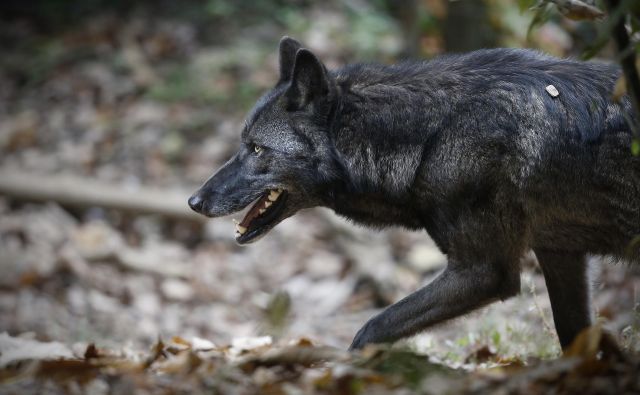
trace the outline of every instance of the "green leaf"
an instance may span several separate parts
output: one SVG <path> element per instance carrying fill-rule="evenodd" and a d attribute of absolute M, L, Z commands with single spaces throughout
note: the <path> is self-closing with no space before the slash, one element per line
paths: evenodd
<path fill-rule="evenodd" d="M 631 151 L 634 156 L 640 156 L 640 139 L 634 139 L 632 142 L 631 147 Z"/>
<path fill-rule="evenodd" d="M 518 0 L 518 6 L 521 13 L 522 13 L 530 9 L 536 5 L 537 1 L 538 0 Z"/>
<path fill-rule="evenodd" d="M 277 330 L 281 329 L 285 326 L 287 318 L 291 309 L 291 299 L 289 294 L 285 291 L 279 291 L 273 295 L 269 301 L 265 311 L 265 315 L 268 323 L 272 328 Z"/>
<path fill-rule="evenodd" d="M 494 330 L 492 335 L 492 339 L 494 346 L 498 347 L 500 344 L 501 336 L 499 331 L 498 330 Z"/>
<path fill-rule="evenodd" d="M 409 350 L 378 347 L 378 351 L 366 359 L 355 363 L 355 365 L 363 368 L 370 369 L 385 375 L 393 375 L 401 377 L 406 385 L 414 389 L 418 387 L 420 383 L 424 378 L 433 374 L 445 375 L 453 379 L 458 378 L 460 372 L 442 365 L 430 362 L 427 356 L 417 354 Z"/>

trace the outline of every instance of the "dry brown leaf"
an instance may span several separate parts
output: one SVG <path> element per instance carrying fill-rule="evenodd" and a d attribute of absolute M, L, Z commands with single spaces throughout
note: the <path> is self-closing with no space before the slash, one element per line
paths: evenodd
<path fill-rule="evenodd" d="M 599 350 L 600 341 L 602 337 L 602 330 L 600 326 L 596 325 L 585 329 L 579 333 L 568 349 L 564 353 L 564 357 L 577 357 L 587 359 L 595 358 Z"/>
<path fill-rule="evenodd" d="M 87 347 L 84 354 L 84 359 L 86 360 L 98 358 L 100 357 L 100 355 L 94 343 L 90 343 Z"/>
<path fill-rule="evenodd" d="M 202 365 L 205 361 L 193 351 L 187 350 L 154 365 L 154 371 L 155 371 L 167 374 L 191 374 Z M 208 363 L 212 363 L 209 359 Z"/>
<path fill-rule="evenodd" d="M 626 80 L 623 74 L 618 79 L 614 87 L 614 89 L 612 93 L 612 100 L 615 102 L 619 102 L 622 97 L 627 94 L 626 81 Z"/>
<path fill-rule="evenodd" d="M 58 360 L 46 360 L 37 362 L 36 375 L 41 378 L 49 380 L 54 380 L 63 382 L 68 381 L 75 381 L 81 383 L 85 383 L 94 379 L 99 372 L 100 366 L 82 359 L 62 359 Z"/>
<path fill-rule="evenodd" d="M 349 354 L 342 350 L 326 346 L 315 347 L 309 346 L 286 346 L 281 348 L 271 348 L 259 354 L 249 355 L 241 359 L 238 364 L 244 371 L 252 371 L 258 366 L 272 366 L 276 365 L 291 366 L 300 366 L 309 367 L 323 362 L 330 361 L 345 360 Z"/>
<path fill-rule="evenodd" d="M 595 325 L 582 330 L 564 354 L 565 357 L 578 357 L 584 359 L 596 359 L 602 356 L 607 357 L 613 357 L 619 359 L 624 359 L 624 355 L 617 344 L 615 340 L 611 335 L 604 331 L 600 325 Z"/>
<path fill-rule="evenodd" d="M 143 369 L 147 369 L 155 362 L 162 357 L 166 357 L 167 356 L 165 352 L 165 346 L 163 342 L 159 339 L 152 349 L 152 353 L 145 361 L 142 366 Z"/>
<path fill-rule="evenodd" d="M 313 347 L 314 345 L 312 341 L 309 339 L 304 337 L 299 339 L 298 339 L 292 344 L 290 345 L 294 345 L 300 347 Z"/>
<path fill-rule="evenodd" d="M 602 18 L 605 14 L 598 8 L 578 0 L 549 0 L 556 4 L 560 12 L 569 19 L 576 20 L 594 20 Z"/>
<path fill-rule="evenodd" d="M 498 355 L 486 345 L 485 345 L 470 353 L 465 359 L 465 363 L 470 363 L 474 362 L 477 363 L 481 363 L 496 359 Z"/>

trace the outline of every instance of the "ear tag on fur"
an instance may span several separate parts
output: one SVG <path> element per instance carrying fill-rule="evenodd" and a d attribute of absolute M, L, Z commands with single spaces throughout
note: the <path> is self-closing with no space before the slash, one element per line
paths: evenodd
<path fill-rule="evenodd" d="M 559 96 L 559 92 L 554 85 L 547 85 L 545 89 L 550 96 L 555 98 L 555 97 Z"/>

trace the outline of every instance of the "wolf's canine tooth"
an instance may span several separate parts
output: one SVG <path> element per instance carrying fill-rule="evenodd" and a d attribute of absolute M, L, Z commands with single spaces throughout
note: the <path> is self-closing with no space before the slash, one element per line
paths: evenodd
<path fill-rule="evenodd" d="M 271 201 L 265 201 L 264 205 L 265 207 L 266 208 L 267 208 L 273 204 Z"/>
<path fill-rule="evenodd" d="M 239 234 L 243 235 L 242 234 L 246 233 L 247 229 L 247 228 L 238 224 L 236 226 L 236 230 Z"/>
<path fill-rule="evenodd" d="M 268 199 L 271 201 L 276 201 L 278 198 L 280 194 L 280 192 L 273 190 L 272 189 L 269 195 L 268 194 Z"/>

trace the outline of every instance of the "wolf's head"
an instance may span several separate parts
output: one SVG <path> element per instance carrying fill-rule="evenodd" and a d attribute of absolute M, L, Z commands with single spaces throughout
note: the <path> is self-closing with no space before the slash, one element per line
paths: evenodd
<path fill-rule="evenodd" d="M 279 44 L 280 77 L 275 87 L 259 100 L 248 116 L 241 134 L 241 146 L 238 152 L 201 187 L 189 200 L 190 207 L 197 212 L 210 217 L 224 216 L 237 212 L 253 203 L 240 223 L 236 225 L 236 241 L 243 245 L 257 240 L 284 219 L 301 209 L 321 205 L 324 190 L 336 177 L 338 168 L 328 131 L 335 109 L 337 91 L 334 81 L 324 66 L 313 53 L 291 38 L 284 37 Z"/>

